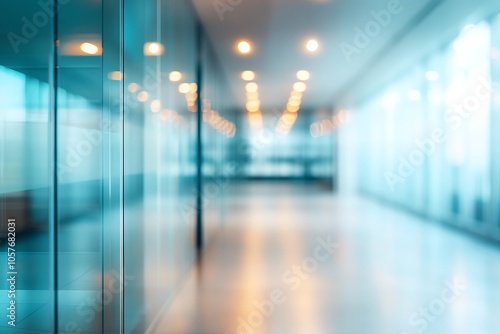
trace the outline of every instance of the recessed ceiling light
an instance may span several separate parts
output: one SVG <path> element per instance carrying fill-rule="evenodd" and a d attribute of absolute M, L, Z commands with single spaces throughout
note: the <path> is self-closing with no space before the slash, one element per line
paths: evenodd
<path fill-rule="evenodd" d="M 151 102 L 151 111 L 154 113 L 156 113 L 160 111 L 161 109 L 161 101 L 157 99 L 156 99 Z"/>
<path fill-rule="evenodd" d="M 241 78 L 246 81 L 251 81 L 255 79 L 255 73 L 252 71 L 243 71 L 241 74 Z"/>
<path fill-rule="evenodd" d="M 246 91 L 249 93 L 254 93 L 258 91 L 258 85 L 255 83 L 253 82 L 251 82 L 246 85 Z"/>
<path fill-rule="evenodd" d="M 80 49 L 85 53 L 93 55 L 97 54 L 99 50 L 99 48 L 95 45 L 91 43 L 85 42 L 80 45 Z"/>
<path fill-rule="evenodd" d="M 241 54 L 247 54 L 251 52 L 252 48 L 249 42 L 247 41 L 240 41 L 237 46 L 238 50 Z"/>
<path fill-rule="evenodd" d="M 157 56 L 163 54 L 163 49 L 164 49 L 162 44 L 157 42 L 148 42 L 150 43 L 145 43 L 144 48 L 144 55 L 149 56 Z"/>
<path fill-rule="evenodd" d="M 128 86 L 128 88 L 129 92 L 134 93 L 138 91 L 139 87 L 140 86 L 136 83 L 130 83 Z"/>
<path fill-rule="evenodd" d="M 302 93 L 306 91 L 307 87 L 305 83 L 301 82 L 296 82 L 293 87 L 293 89 L 297 92 Z"/>
<path fill-rule="evenodd" d="M 307 51 L 311 52 L 312 53 L 316 52 L 319 48 L 319 44 L 317 40 L 313 39 L 311 39 L 307 41 L 306 46 Z"/>
<path fill-rule="evenodd" d="M 114 71 L 109 73 L 108 74 L 108 78 L 111 80 L 118 81 L 122 80 L 123 76 L 121 72 L 119 71 Z"/>
<path fill-rule="evenodd" d="M 149 46 L 149 51 L 154 54 L 158 53 L 160 49 L 159 45 L 157 44 L 159 43 L 151 43 Z"/>
<path fill-rule="evenodd" d="M 310 76 L 310 73 L 308 71 L 304 70 L 301 70 L 297 72 L 297 79 L 302 81 L 306 81 L 309 80 Z"/>
<path fill-rule="evenodd" d="M 249 101 L 248 103 L 247 101 L 246 107 L 249 112 L 257 112 L 260 108 L 260 101 Z"/>
<path fill-rule="evenodd" d="M 189 85 L 190 89 L 189 91 L 192 93 L 196 93 L 198 89 L 198 87 L 196 83 L 192 83 Z"/>
<path fill-rule="evenodd" d="M 299 111 L 300 107 L 301 106 L 297 105 L 288 104 L 286 109 L 290 112 L 293 113 L 295 113 Z"/>
<path fill-rule="evenodd" d="M 144 102 L 148 100 L 149 98 L 149 94 L 145 91 L 141 91 L 137 96 L 137 100 L 141 102 Z"/>
<path fill-rule="evenodd" d="M 176 71 L 171 71 L 169 75 L 169 80 L 173 82 L 177 82 L 181 80 L 182 78 L 182 74 L 180 72 Z"/>
<path fill-rule="evenodd" d="M 185 94 L 189 93 L 191 89 L 190 84 L 186 83 L 183 83 L 179 85 L 179 89 L 178 89 L 180 93 Z"/>

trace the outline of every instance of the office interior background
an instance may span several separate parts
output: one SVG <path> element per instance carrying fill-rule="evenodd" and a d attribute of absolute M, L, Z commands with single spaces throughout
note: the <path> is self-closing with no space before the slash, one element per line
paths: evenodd
<path fill-rule="evenodd" d="M 250 213 L 258 221 L 262 207 L 243 210 L 247 197 L 266 198 L 277 219 L 293 220 L 294 205 L 286 205 L 288 196 L 299 196 L 295 203 L 309 213 L 302 224 L 314 226 L 316 203 L 340 212 L 349 211 L 337 199 L 363 198 L 368 204 L 352 207 L 369 212 L 373 203 L 421 220 L 423 225 L 489 248 L 487 258 L 479 250 L 467 260 L 481 262 L 497 257 L 500 238 L 500 45 L 500 3 L 492 0 L 426 1 L 233 0 L 58 0 L 3 1 L 0 6 L 0 266 L 2 281 L 0 288 L 0 333 L 251 333 L 239 324 L 226 328 L 225 316 L 213 319 L 216 327 L 203 331 L 196 318 L 174 325 L 159 320 L 175 302 L 188 277 L 199 268 L 207 248 L 223 246 L 227 257 L 235 250 L 219 236 L 239 222 L 233 217 Z M 440 333 L 493 333 L 500 328 L 498 321 L 479 312 L 498 312 L 500 302 L 490 290 L 491 299 L 475 301 L 482 325 L 452 327 L 466 308 L 458 310 Z M 252 333 L 380 333 L 372 327 L 337 327 L 333 324 L 293 332 L 282 319 L 273 326 L 253 328 Z M 496 262 L 484 263 L 478 278 L 495 287 L 500 274 Z M 381 230 L 375 245 L 392 241 L 391 230 Z M 9 296 L 11 264 L 15 263 L 15 298 Z M 323 226 L 336 226 L 337 216 L 320 216 Z M 8 323 L 11 301 L 16 300 L 15 327 Z M 218 294 L 229 293 L 222 280 L 210 300 L 215 302 Z M 416 257 L 400 243 L 391 252 Z M 375 234 L 368 215 L 359 229 Z M 378 329 L 382 333 L 401 333 L 384 322 Z M 439 267 L 442 260 L 426 253 L 421 257 Z M 202 314 L 211 307 L 209 302 L 200 304 Z M 401 286 L 386 282 L 395 294 Z M 406 333 L 421 332 L 410 324 Z M 417 240 L 425 251 L 428 240 Z M 277 205 L 282 197 L 288 211 Z M 335 283 L 325 279 L 320 288 Z M 346 316 L 354 323 L 357 312 Z M 273 243 L 269 255 L 280 245 Z M 366 263 L 352 263 L 361 269 Z"/>

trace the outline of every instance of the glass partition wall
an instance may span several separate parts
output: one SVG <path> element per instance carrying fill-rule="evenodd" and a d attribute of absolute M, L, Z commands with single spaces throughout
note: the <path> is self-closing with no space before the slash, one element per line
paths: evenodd
<path fill-rule="evenodd" d="M 0 155 L 0 264 L 2 279 L 0 286 L 0 307 L 3 311 L 0 333 L 144 333 L 153 323 L 160 309 L 172 299 L 179 283 L 196 260 L 197 234 L 206 240 L 222 220 L 222 199 L 224 187 L 219 188 L 215 197 L 205 204 L 197 202 L 205 184 L 219 178 L 225 146 L 231 145 L 229 131 L 215 131 L 206 118 L 214 112 L 224 119 L 226 102 L 225 85 L 209 43 L 203 36 L 189 2 L 178 0 L 42 0 L 23 2 L 5 1 L 0 4 Z M 209 232 L 203 235 L 197 228 L 202 216 Z M 206 165 L 201 167 L 200 134 L 202 139 Z"/>
<path fill-rule="evenodd" d="M 54 327 L 54 280 L 54 261 L 55 235 L 52 167 L 54 159 L 54 118 L 53 107 L 55 86 L 53 72 L 54 65 L 53 48 L 54 25 L 52 20 L 34 0 L 25 3 L 1 2 L 0 7 L 0 94 L 1 99 L 0 118 L 0 248 L 1 283 L 0 302 L 1 314 L 0 333 L 25 333 L 27 328 L 48 332 Z"/>
<path fill-rule="evenodd" d="M 493 130 L 498 127 L 499 91 L 500 31 L 499 26 L 500 16 L 493 16 L 479 22 L 465 26 L 457 35 L 455 39 L 446 43 L 397 78 L 393 82 L 371 96 L 353 109 L 351 126 L 342 131 L 342 135 L 349 144 L 349 149 L 356 153 L 350 167 L 360 191 L 426 216 L 493 239 L 500 239 L 499 184 L 499 134 Z"/>

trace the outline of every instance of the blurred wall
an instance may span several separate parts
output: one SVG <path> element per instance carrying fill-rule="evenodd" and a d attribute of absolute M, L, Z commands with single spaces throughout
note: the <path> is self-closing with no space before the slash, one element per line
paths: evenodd
<path fill-rule="evenodd" d="M 341 163 L 340 178 L 345 180 L 342 189 L 358 191 L 431 218 L 495 239 L 500 237 L 498 206 L 500 199 L 497 189 L 499 168 L 498 161 L 498 130 L 499 84 L 498 72 L 500 57 L 499 42 L 500 38 L 499 17 L 496 13 L 482 20 L 466 26 L 456 33 L 456 38 L 448 41 L 402 73 L 390 84 L 380 89 L 360 103 L 352 107 L 350 124 L 341 129 L 340 149 Z"/>

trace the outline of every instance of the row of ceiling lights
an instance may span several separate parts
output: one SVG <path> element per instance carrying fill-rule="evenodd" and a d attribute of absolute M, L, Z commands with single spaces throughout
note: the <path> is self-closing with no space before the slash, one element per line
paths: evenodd
<path fill-rule="evenodd" d="M 251 42 L 247 40 L 241 40 L 236 43 L 236 49 L 239 54 L 244 55 L 249 55 L 253 52 L 254 48 Z M 319 51 L 320 45 L 317 39 L 308 39 L 304 44 L 304 50 L 309 53 L 313 54 Z"/>
<path fill-rule="evenodd" d="M 150 56 L 155 56 L 162 55 L 164 51 L 164 47 L 161 43 L 157 42 L 148 42 L 144 44 L 144 54 Z M 101 54 L 101 48 L 97 45 L 100 43 L 88 41 L 80 44 L 80 50 L 84 53 L 90 55 L 97 55 Z M 247 40 L 242 40 L 237 43 L 237 49 L 240 54 L 246 55 L 251 53 L 253 49 L 251 42 Z M 308 39 L 304 45 L 305 50 L 310 53 L 316 53 L 319 49 L 319 42 L 315 39 Z M 464 49 L 465 45 L 464 40 L 459 39 L 454 42 L 453 46 L 456 51 L 460 51 Z M 469 30 L 474 25 L 467 25 L 463 30 Z"/>
<path fill-rule="evenodd" d="M 203 111 L 203 121 L 207 123 L 214 129 L 221 134 L 229 138 L 233 138 L 236 133 L 236 127 L 234 123 L 226 119 L 222 116 L 216 111 L 211 109 L 210 104 L 211 103 L 207 103 Z"/>
<path fill-rule="evenodd" d="M 310 80 L 310 73 L 305 70 L 301 70 L 297 72 L 296 76 L 298 80 L 293 86 L 293 90 L 291 91 L 289 99 L 285 110 L 293 113 L 297 113 L 300 109 L 301 106 L 303 93 L 307 90 L 307 86 L 304 81 Z"/>
<path fill-rule="evenodd" d="M 221 116 L 215 111 L 210 109 L 210 106 L 204 106 L 204 121 L 208 123 L 210 126 L 220 133 L 230 138 L 234 137 L 236 130 L 235 124 L 227 120 Z M 195 113 L 197 110 L 198 88 L 196 83 L 180 83 L 178 87 L 179 93 L 184 94 L 187 102 L 188 110 Z M 160 112 L 160 119 L 164 121 L 173 121 L 176 126 L 177 126 L 184 121 L 183 117 L 173 110 L 166 109 L 161 111 L 161 101 L 156 99 L 151 101 L 150 108 L 152 113 L 156 113 Z M 130 93 L 137 93 L 136 97 L 138 101 L 144 103 L 148 101 L 150 97 L 149 93 L 144 90 L 140 91 L 140 85 L 136 83 L 130 83 L 127 88 Z M 178 82 L 182 80 L 183 74 L 178 71 L 171 71 L 168 76 L 171 82 Z M 111 80 L 122 80 L 124 75 L 119 71 L 113 71 L 108 74 L 108 78 Z"/>
<path fill-rule="evenodd" d="M 301 106 L 303 93 L 307 90 L 307 86 L 304 81 L 310 80 L 310 73 L 305 70 L 299 70 L 296 74 L 298 81 L 294 85 L 289 97 L 288 102 L 284 111 L 282 115 L 278 121 L 275 131 L 282 136 L 286 136 L 290 131 L 295 123 L 298 116 L 298 112 Z"/>
<path fill-rule="evenodd" d="M 236 130 L 235 124 L 222 117 L 215 111 L 210 108 L 210 103 L 206 103 L 203 109 L 203 120 L 209 124 L 213 128 L 220 133 L 230 138 L 234 137 Z M 196 83 L 183 83 L 179 85 L 178 92 L 185 95 L 189 111 L 196 112 L 197 108 L 196 102 L 198 98 L 198 93 L 197 95 L 198 88 Z M 166 109 L 161 112 L 160 119 L 165 120 L 172 120 L 177 124 L 183 122 L 184 118 L 175 111 Z M 161 109 L 161 100 L 152 100 L 150 107 L 152 113 L 159 113 Z M 149 98 L 149 94 L 145 91 L 141 91 L 136 95 L 139 102 L 147 102 Z M 128 87 L 129 92 L 137 92 L 140 88 L 138 84 L 132 82 Z M 176 74 L 175 79 L 179 78 Z M 174 74 L 179 72 L 170 72 Z"/>
<path fill-rule="evenodd" d="M 349 120 L 349 112 L 345 110 L 341 110 L 330 118 L 320 121 L 312 123 L 310 127 L 310 131 L 311 135 L 315 138 L 322 136 L 326 136 L 333 133 Z"/>
<path fill-rule="evenodd" d="M 278 122 L 277 131 L 284 133 L 288 133 L 293 125 L 298 115 L 288 115 L 291 114 L 296 114 L 300 109 L 302 102 L 303 93 L 307 90 L 307 86 L 304 81 L 310 80 L 310 73 L 305 70 L 301 70 L 296 73 L 296 76 L 299 81 L 295 82 L 287 103 L 286 108 L 284 113 Z M 262 126 L 262 115 L 260 107 L 261 103 L 259 98 L 258 89 L 258 84 L 254 82 L 256 77 L 255 72 L 248 70 L 241 72 L 241 79 L 248 82 L 245 87 L 246 93 L 246 108 L 249 113 L 249 119 L 251 127 L 255 129 L 260 129 Z"/>
<path fill-rule="evenodd" d="M 80 51 L 87 55 L 98 55 L 102 54 L 102 49 L 97 41 L 86 41 L 81 43 L 79 47 Z M 148 42 L 144 44 L 143 51 L 144 55 L 149 56 L 161 56 L 164 52 L 164 47 L 162 43 L 156 42 Z M 238 52 L 243 55 L 247 55 L 251 54 L 254 48 L 251 43 L 247 40 L 242 40 L 237 42 L 236 48 Z M 315 39 L 309 39 L 304 43 L 304 48 L 307 52 L 312 54 L 317 52 L 319 49 L 319 42 Z"/>
<path fill-rule="evenodd" d="M 80 43 L 78 48 L 78 44 L 71 43 L 67 46 L 67 50 L 69 54 L 79 54 L 84 55 L 97 56 L 102 54 L 102 47 L 100 46 L 100 42 L 94 41 L 87 41 Z M 161 56 L 164 52 L 164 47 L 162 43 L 156 42 L 146 42 L 143 47 L 143 51 L 144 55 L 149 56 Z"/>
<path fill-rule="evenodd" d="M 197 112 L 196 103 L 198 96 L 197 92 L 198 88 L 196 83 L 181 83 L 178 88 L 179 93 L 184 94 L 187 102 L 188 110 L 192 112 Z M 136 93 L 136 97 L 137 101 L 145 103 L 150 99 L 150 94 L 145 90 L 140 90 L 140 85 L 133 82 L 128 85 L 127 88 L 130 93 Z M 151 101 L 151 110 L 154 114 L 161 110 L 161 101 L 156 99 Z M 107 76 L 112 77 L 117 77 L 117 73 L 121 72 L 112 72 Z"/>
<path fill-rule="evenodd" d="M 98 55 L 102 54 L 102 47 L 99 46 L 99 42 L 93 41 L 84 41 L 79 46 L 80 51 L 87 55 Z M 146 42 L 143 47 L 143 51 L 144 55 L 149 56 L 161 56 L 164 52 L 164 47 L 162 43 L 156 42 Z M 247 55 L 251 54 L 254 48 L 250 42 L 246 40 L 242 40 L 237 43 L 236 49 L 239 53 L 243 55 Z M 317 52 L 319 49 L 319 42 L 315 39 L 309 39 L 304 43 L 304 48 L 307 52 L 312 54 Z"/>
<path fill-rule="evenodd" d="M 183 76 L 181 72 L 177 71 L 171 71 L 168 76 L 170 81 L 173 82 L 178 82 L 182 80 Z M 121 71 L 113 71 L 108 73 L 108 77 L 110 80 L 119 81 L 123 79 L 123 75 Z"/>
<path fill-rule="evenodd" d="M 246 95 L 246 109 L 248 113 L 249 122 L 252 129 L 256 130 L 260 130 L 263 125 L 261 109 L 261 103 L 258 92 L 259 88 L 258 84 L 254 81 L 256 77 L 255 72 L 247 70 L 241 73 L 241 78 L 248 83 L 245 85 Z"/>

